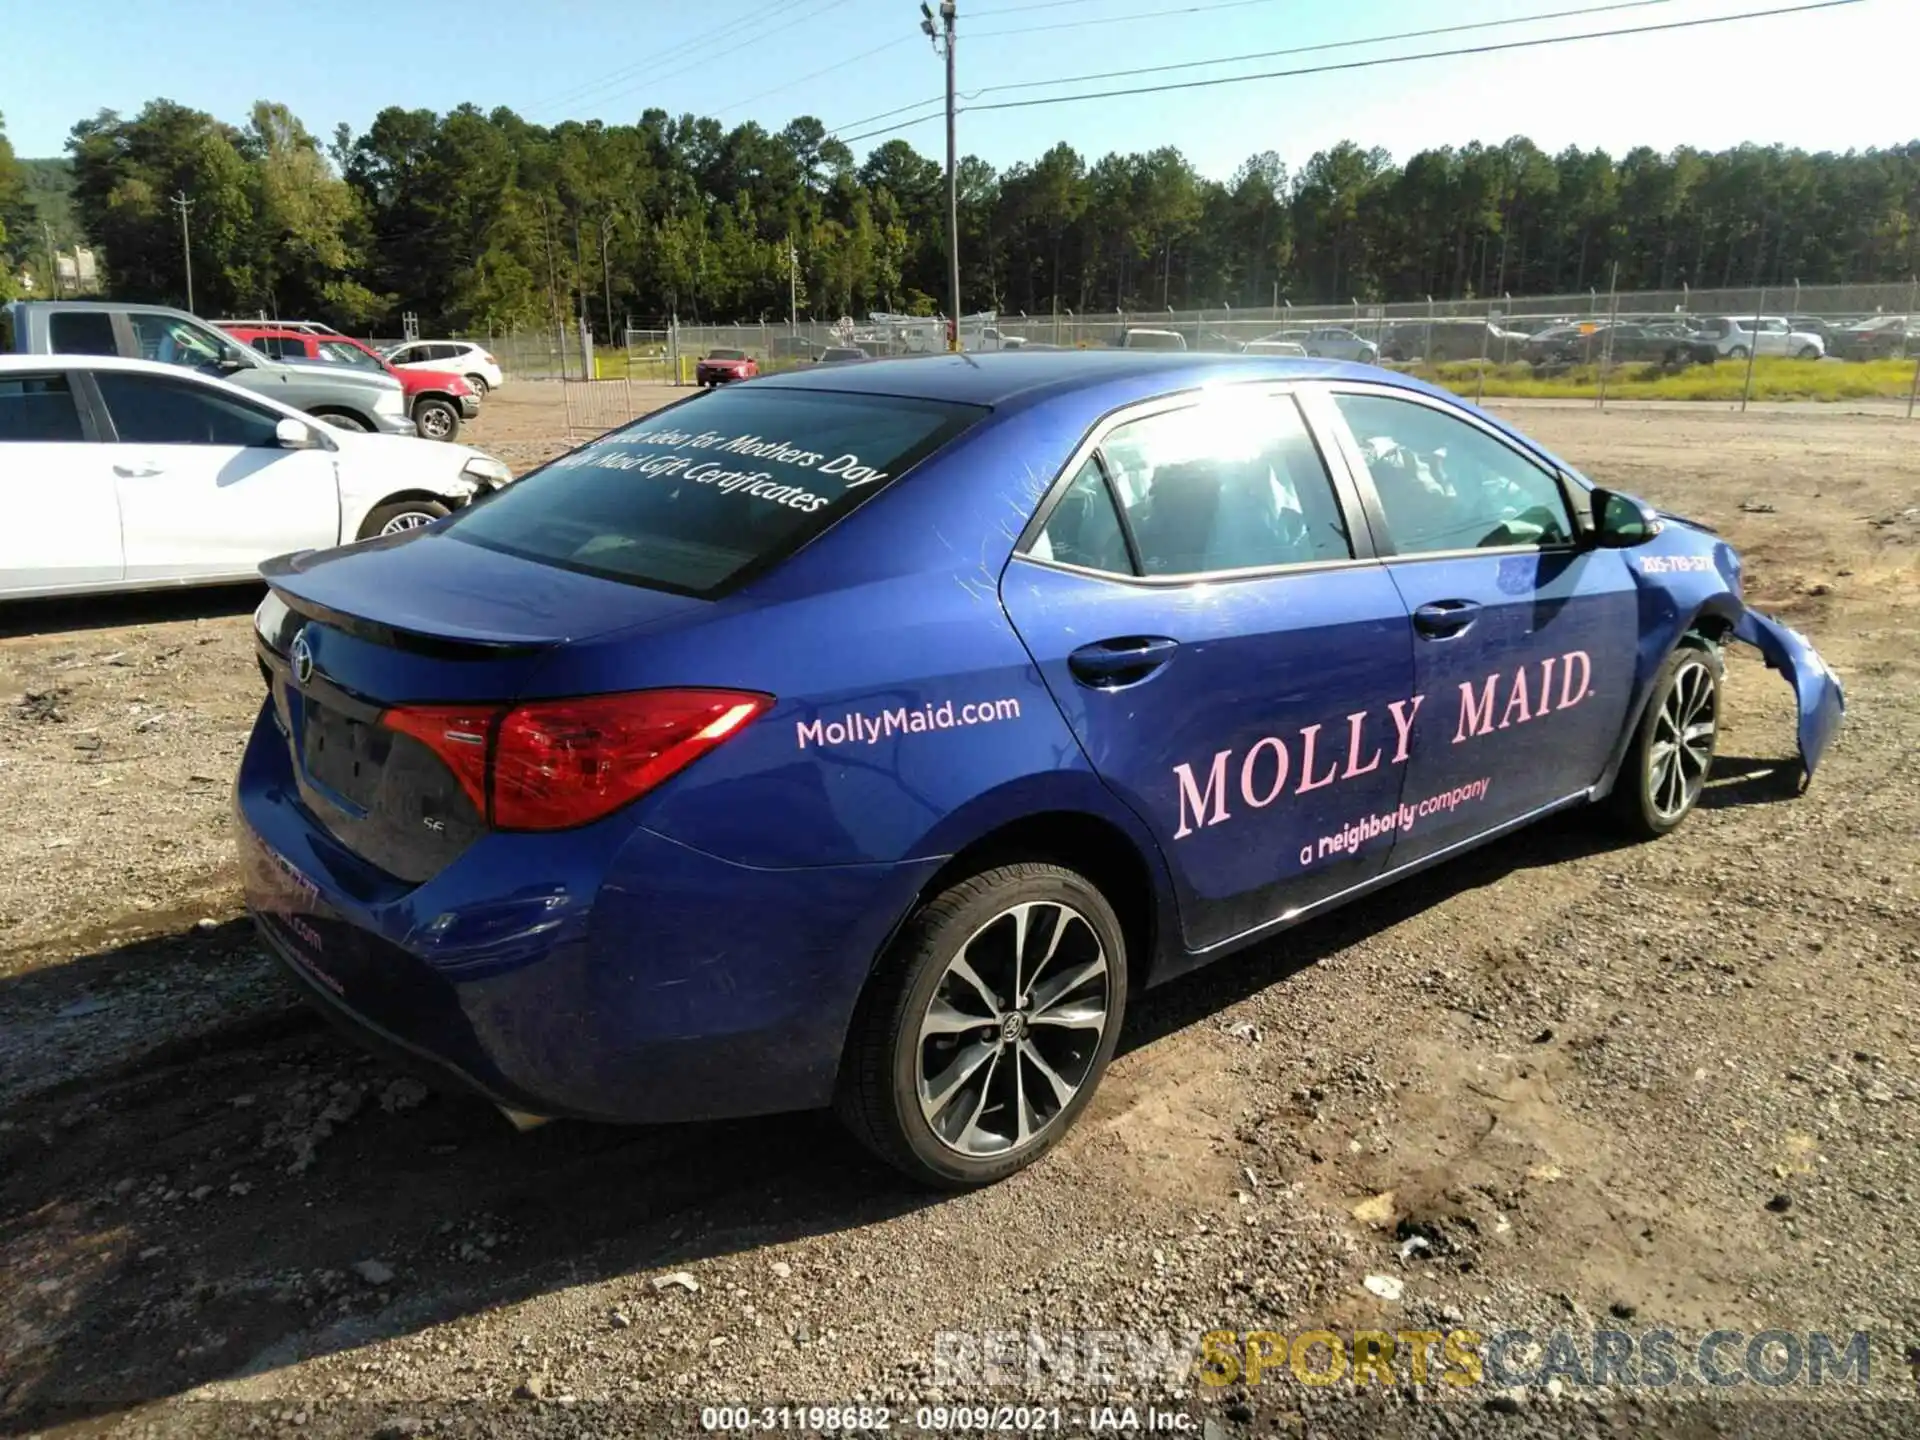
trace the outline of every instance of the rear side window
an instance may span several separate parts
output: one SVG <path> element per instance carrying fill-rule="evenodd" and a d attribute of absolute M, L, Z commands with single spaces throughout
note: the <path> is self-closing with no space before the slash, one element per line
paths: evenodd
<path fill-rule="evenodd" d="M 0 442 L 76 442 L 85 439 L 76 404 L 65 375 L 37 376 L 0 375 Z"/>
<path fill-rule="evenodd" d="M 51 348 L 55 353 L 112 356 L 118 353 L 111 315 L 105 312 L 89 311 L 54 311 L 49 318 L 49 333 Z"/>
<path fill-rule="evenodd" d="M 634 423 L 561 458 L 454 518 L 445 532 L 472 543 L 602 576 L 705 597 L 786 557 L 987 413 L 980 407 L 904 398 L 794 389 L 741 387 L 720 390 Z"/>
<path fill-rule="evenodd" d="M 1100 454 L 1121 504 L 1145 576 L 1167 577 L 1350 559 L 1352 552 L 1347 527 L 1322 460 L 1293 400 L 1284 396 L 1232 397 L 1153 415 L 1115 428 L 1101 445 Z"/>
<path fill-rule="evenodd" d="M 1133 574 L 1134 569 L 1115 507 L 1097 459 L 1090 457 L 1057 503 L 1042 532 L 1028 551 L 1034 559 L 1119 574 Z"/>

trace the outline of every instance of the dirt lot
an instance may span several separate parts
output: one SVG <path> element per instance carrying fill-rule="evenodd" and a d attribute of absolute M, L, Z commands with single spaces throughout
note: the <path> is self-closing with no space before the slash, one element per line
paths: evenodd
<path fill-rule="evenodd" d="M 1920 1338 L 1920 888 L 1919 426 L 1857 415 L 1526 407 L 1522 422 L 1593 475 L 1722 528 L 1748 557 L 1750 598 L 1808 632 L 1849 686 L 1847 730 L 1808 793 L 1797 795 L 1788 690 L 1746 654 L 1732 656 L 1721 762 L 1701 812 L 1665 843 L 1619 849 L 1577 816 L 1492 847 L 1139 1000 L 1100 1100 L 1052 1159 L 988 1193 L 941 1200 L 904 1190 L 815 1117 L 625 1133 L 563 1124 L 519 1136 L 483 1104 L 430 1094 L 342 1043 L 291 1002 L 240 922 L 227 836 L 229 778 L 258 699 L 245 592 L 20 609 L 0 629 L 0 1427 L 171 1433 L 659 1433 L 698 1425 L 661 1407 L 734 1400 L 888 1404 L 905 1430 L 917 1404 L 1036 1398 L 1067 1406 L 1095 1397 L 1068 1366 L 967 1373 L 936 1332 L 1478 1329 L 1871 1331 L 1873 1404 L 1602 1407 L 1574 1393 L 1444 1393 L 1307 1387 L 1285 1372 L 1251 1388 L 1140 1378 L 1098 1396 L 1172 1408 L 1209 1434 L 1915 1433 L 1908 1351 Z M 561 448 L 551 398 L 526 385 L 495 396 L 470 438 L 523 465 Z"/>

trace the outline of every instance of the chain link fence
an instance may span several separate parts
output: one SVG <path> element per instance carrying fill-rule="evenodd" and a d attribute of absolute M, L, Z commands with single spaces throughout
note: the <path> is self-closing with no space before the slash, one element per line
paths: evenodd
<path fill-rule="evenodd" d="M 1792 398 L 1906 400 L 1910 413 L 1920 390 L 1920 279 L 1886 284 L 1617 292 L 1604 289 L 1544 296 L 1299 305 L 1285 301 L 1257 308 L 976 315 L 961 320 L 962 347 L 968 350 L 1151 348 L 1223 353 L 1291 353 L 1408 367 L 1472 396 L 1560 393 L 1605 401 L 1610 392 L 1713 399 Z M 611 343 L 596 342 L 584 324 L 572 323 L 507 334 L 477 335 L 509 375 L 522 379 L 693 384 L 696 360 L 719 349 L 745 353 L 768 373 L 846 359 L 938 353 L 945 348 L 946 323 L 936 317 L 874 316 L 870 318 L 700 325 L 670 321 L 658 329 L 627 329 Z M 1776 362 L 1856 362 L 1787 373 Z M 1692 378 L 1650 391 L 1656 380 L 1686 371 Z"/>

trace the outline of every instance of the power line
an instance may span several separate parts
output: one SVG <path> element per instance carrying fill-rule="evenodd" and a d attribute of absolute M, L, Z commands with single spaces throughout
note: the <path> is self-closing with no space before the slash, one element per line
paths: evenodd
<path fill-rule="evenodd" d="M 1673 0 L 1614 0 L 1602 4 L 1504 19 L 1457 24 L 1371 37 L 1317 43 L 1241 55 L 1095 73 L 1046 81 L 1013 82 L 985 87 L 966 96 L 970 100 L 985 94 L 1188 69 L 1292 55 L 1315 53 L 1519 25 L 1668 4 Z"/>
<path fill-rule="evenodd" d="M 1807 3 L 1784 7 L 1608 30 L 1494 43 L 1401 56 L 1382 57 L 1288 70 L 1184 81 L 1067 96 L 1043 97 L 966 107 L 970 110 L 990 111 L 1213 87 L 1220 85 L 1369 68 L 1429 59 L 1462 57 L 1613 37 L 1672 31 L 1857 5 L 1863 0 L 1813 0 Z"/>
<path fill-rule="evenodd" d="M 1672 0 L 1613 0 L 1609 3 L 1503 19 L 1435 27 L 1179 63 L 1134 68 L 1046 80 L 990 85 L 964 95 L 970 101 L 987 94 L 1210 66 L 1298 54 L 1313 53 L 1496 28 L 1666 4 Z M 845 123 L 836 129 L 853 129 L 927 106 L 941 104 L 943 97 L 938 95 Z M 1086 3 L 1090 0 L 1051 0 L 1055 4 Z"/>
<path fill-rule="evenodd" d="M 1211 3 L 1190 4 L 1173 8 L 1102 17 L 1095 20 L 1067 21 L 992 31 L 982 31 L 975 38 L 1029 34 L 1062 29 L 1075 29 L 1093 25 L 1108 25 L 1276 3 L 1280 0 L 1211 0 Z"/>
<path fill-rule="evenodd" d="M 606 86 L 653 69 L 665 61 L 678 59 L 694 47 L 724 38 L 729 33 L 765 20 L 765 12 L 756 10 L 707 31 L 699 33 L 648 57 L 537 101 L 529 107 L 530 113 L 543 111 L 592 93 Z"/>
<path fill-rule="evenodd" d="M 717 116 L 727 114 L 763 99 L 798 87 L 826 75 L 858 63 L 908 42 L 913 38 L 909 33 L 862 53 L 757 94 L 713 112 Z"/>
<path fill-rule="evenodd" d="M 774 27 L 747 34 L 725 34 L 776 16 L 779 12 L 758 11 L 673 46 L 648 59 L 572 91 L 540 108 L 578 104 L 592 96 L 592 103 L 600 107 L 648 85 L 660 84 L 710 64 L 705 54 L 661 75 L 657 66 L 668 62 L 689 59 L 689 52 L 722 39 L 734 50 L 757 44 L 780 33 L 816 19 L 850 0 L 828 0 L 823 4 Z M 610 86 L 620 87 L 600 95 Z"/>
<path fill-rule="evenodd" d="M 1863 0 L 1814 0 L 1808 3 L 1776 8 L 1608 30 L 1518 40 L 1264 72 L 1083 93 L 964 106 L 961 113 L 1022 108 L 1195 89 L 1265 80 L 1360 70 L 1426 60 L 1463 57 L 1624 36 L 1664 32 L 1825 10 L 1857 4 Z M 922 116 L 889 127 L 840 138 L 849 145 L 908 129 L 936 117 Z M 1258 55 L 1227 57 L 1209 63 L 1229 63 L 1259 57 Z M 1033 85 L 1075 83 L 1069 76 L 1049 82 L 1026 82 Z"/>

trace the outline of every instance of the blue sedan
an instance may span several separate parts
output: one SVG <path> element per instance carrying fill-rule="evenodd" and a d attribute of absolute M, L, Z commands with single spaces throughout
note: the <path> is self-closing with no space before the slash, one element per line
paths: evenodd
<path fill-rule="evenodd" d="M 1677 827 L 1699 799 L 1716 751 L 1725 643 L 1752 643 L 1797 691 L 1800 756 L 1810 775 L 1841 719 L 1841 688 L 1802 637 L 1742 604 L 1740 559 L 1712 531 L 1598 487 L 1500 421 L 1406 377 L 1334 362 L 1142 352 L 1011 354 L 890 361 L 765 378 L 686 400 L 568 454 L 483 503 L 415 532 L 269 562 L 256 626 L 265 700 L 236 784 L 247 898 L 267 943 L 316 1000 L 366 1036 L 431 1063 L 522 1119 L 691 1120 L 834 1106 L 865 1145 L 923 1182 L 990 1183 L 1043 1154 L 1087 1104 L 1115 1048 L 1129 995 L 1558 810 L 1591 805 L 1642 839 Z"/>

